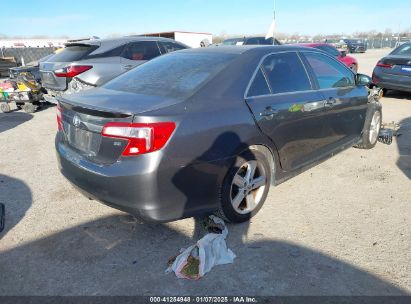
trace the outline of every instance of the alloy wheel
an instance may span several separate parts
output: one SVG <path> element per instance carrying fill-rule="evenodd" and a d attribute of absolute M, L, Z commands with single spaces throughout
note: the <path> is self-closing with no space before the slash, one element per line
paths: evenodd
<path fill-rule="evenodd" d="M 262 201 L 265 189 L 267 186 L 267 179 L 265 170 L 262 164 L 255 160 L 251 160 L 244 163 L 238 170 L 233 179 L 231 186 L 231 203 L 235 211 L 240 214 L 246 214 L 252 212 Z"/>

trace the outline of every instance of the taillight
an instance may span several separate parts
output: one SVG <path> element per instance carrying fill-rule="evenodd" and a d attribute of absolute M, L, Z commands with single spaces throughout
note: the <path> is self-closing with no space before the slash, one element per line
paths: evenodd
<path fill-rule="evenodd" d="M 58 77 L 64 77 L 71 78 L 76 76 L 86 71 L 91 69 L 94 66 L 86 65 L 71 65 L 64 68 L 59 69 L 54 71 L 55 76 Z"/>
<path fill-rule="evenodd" d="M 174 131 L 176 126 L 174 122 L 146 123 L 123 123 L 111 122 L 113 123 L 108 123 L 103 127 L 102 136 L 107 137 L 124 139 L 128 140 L 128 144 L 122 153 L 123 156 L 133 156 L 153 152 L 159 150 L 164 147 Z"/>
<path fill-rule="evenodd" d="M 383 62 L 384 61 L 379 61 L 377 64 L 378 67 L 387 68 L 392 68 L 393 66 L 392 64 L 388 64 Z"/>
<path fill-rule="evenodd" d="M 372 77 L 372 83 L 376 84 L 380 82 L 379 81 L 373 72 Z"/>
<path fill-rule="evenodd" d="M 58 130 L 61 131 L 63 130 L 62 123 L 62 112 L 61 107 L 59 103 L 57 103 L 56 112 L 57 120 Z"/>

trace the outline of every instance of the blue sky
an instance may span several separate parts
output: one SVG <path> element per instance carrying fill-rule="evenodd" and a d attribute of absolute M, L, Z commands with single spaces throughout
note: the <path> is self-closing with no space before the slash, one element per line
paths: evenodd
<path fill-rule="evenodd" d="M 222 33 L 248 35 L 266 33 L 272 20 L 273 0 L 119 0 L 115 1 L 99 0 L 60 0 L 19 0 L 17 1 L 5 1 L 1 4 L 0 27 L 0 35 L 15 36 L 33 36 L 38 35 L 57 36 L 66 35 L 71 37 L 95 35 L 105 37 L 115 34 L 119 35 L 174 30 L 208 32 L 218 35 Z M 300 0 L 277 0 L 277 31 L 285 33 L 315 34 L 350 33 L 357 31 L 367 31 L 371 30 L 384 31 L 389 28 L 396 32 L 400 29 L 411 29 L 411 0 Z"/>

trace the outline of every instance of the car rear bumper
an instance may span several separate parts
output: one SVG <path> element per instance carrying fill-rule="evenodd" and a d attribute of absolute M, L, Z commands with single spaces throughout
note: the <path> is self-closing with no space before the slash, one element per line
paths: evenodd
<path fill-rule="evenodd" d="M 373 76 L 373 81 L 380 87 L 384 89 L 389 89 L 394 90 L 411 92 L 411 77 L 409 76 L 396 75 L 384 73 L 385 72 L 380 71 L 380 68 L 376 68 L 374 71 Z"/>
<path fill-rule="evenodd" d="M 218 198 L 219 184 L 224 173 L 222 163 L 190 164 L 186 167 L 174 166 L 170 160 L 164 161 L 161 151 L 122 160 L 110 165 L 99 165 L 89 161 L 61 142 L 59 132 L 56 137 L 56 146 L 59 168 L 63 175 L 87 197 L 94 199 L 119 210 L 154 221 L 165 222 L 192 216 L 203 213 L 210 212 L 218 208 Z M 213 171 L 217 174 L 209 174 Z"/>

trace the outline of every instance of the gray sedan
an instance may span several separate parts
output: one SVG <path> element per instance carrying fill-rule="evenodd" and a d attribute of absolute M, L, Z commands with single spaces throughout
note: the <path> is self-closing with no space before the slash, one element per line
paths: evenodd
<path fill-rule="evenodd" d="M 158 221 L 168 221 L 213 212 L 232 222 L 245 222 L 260 210 L 267 196 L 270 186 L 280 183 L 338 152 L 353 146 L 369 149 L 375 146 L 381 123 L 381 108 L 378 103 L 368 103 L 368 78 L 354 73 L 333 57 L 317 49 L 289 46 L 237 46 L 186 50 L 159 57 L 128 72 L 100 87 L 62 98 L 58 105 L 56 147 L 61 172 L 87 196 L 124 211 Z"/>

